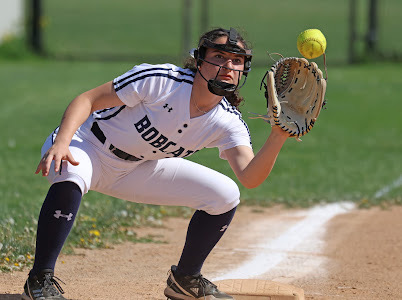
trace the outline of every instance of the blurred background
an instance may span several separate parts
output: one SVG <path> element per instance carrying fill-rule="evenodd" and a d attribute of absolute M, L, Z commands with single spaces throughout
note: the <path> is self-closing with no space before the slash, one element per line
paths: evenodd
<path fill-rule="evenodd" d="M 402 2 L 395 0 L 341 0 L 336 2 L 328 0 L 306 0 L 302 2 L 295 0 L 278 1 L 254 0 L 248 4 L 243 1 L 179 0 L 167 1 L 163 0 L 141 1 L 116 0 L 112 2 L 107 0 L 87 1 L 72 0 L 68 1 L 54 0 L 2 0 L 0 16 L 0 37 L 4 55 L 16 56 L 15 47 L 23 46 L 38 54 L 60 59 L 101 60 L 178 60 L 191 48 L 195 46 L 201 33 L 218 26 L 228 27 L 232 26 L 247 32 L 247 36 L 253 43 L 257 64 L 267 64 L 266 52 L 282 52 L 286 56 L 297 55 L 295 43 L 298 33 L 305 29 L 319 27 L 328 39 L 328 47 L 329 63 L 356 63 L 375 59 L 400 60 L 402 56 L 402 41 L 398 36 L 401 25 Z M 7 47 L 11 48 L 9 53 L 4 53 Z"/>
<path fill-rule="evenodd" d="M 328 67 L 327 104 L 311 132 L 298 143 L 294 138 L 287 141 L 269 178 L 259 188 L 248 190 L 240 185 L 241 205 L 284 205 L 288 207 L 306 207 L 325 202 L 352 201 L 360 207 L 402 205 L 402 38 L 402 0 L 285 0 L 281 1 L 199 0 L 91 0 L 0 0 L 0 272 L 21 268 L 32 263 L 37 219 L 41 205 L 49 187 L 47 180 L 34 173 L 40 158 L 40 149 L 48 134 L 56 128 L 67 105 L 77 95 L 121 75 L 138 63 L 175 63 L 180 65 L 190 49 L 196 46 L 201 33 L 216 27 L 236 27 L 253 46 L 254 52 L 251 71 L 241 93 L 247 99 L 240 109 L 249 127 L 255 152 L 264 144 L 271 127 L 261 120 L 251 120 L 249 112 L 266 113 L 266 102 L 260 83 L 267 69 L 274 63 L 267 53 L 280 53 L 285 56 L 300 56 L 295 45 L 298 34 L 305 29 L 319 28 L 327 38 L 326 60 Z M 134 227 L 146 224 L 157 224 L 162 217 L 172 215 L 190 216 L 191 211 L 184 208 L 170 208 L 129 203 L 90 191 L 83 199 L 79 215 L 64 251 L 72 251 L 72 247 L 94 248 L 107 246 L 110 241 L 144 241 L 136 237 Z M 188 158 L 223 173 L 237 181 L 227 162 L 219 159 L 217 149 L 205 149 Z M 323 56 L 313 60 L 324 70 Z"/>

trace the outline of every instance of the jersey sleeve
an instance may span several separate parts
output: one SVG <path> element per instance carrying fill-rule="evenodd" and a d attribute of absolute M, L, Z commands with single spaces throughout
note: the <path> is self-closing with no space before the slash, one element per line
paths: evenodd
<path fill-rule="evenodd" d="M 159 66 L 147 64 L 143 64 L 136 66 L 122 75 L 117 77 L 113 81 L 113 85 L 117 95 L 124 104 L 130 107 L 132 107 L 142 102 L 149 103 L 156 100 L 163 93 L 164 77 L 158 75 L 160 74 L 160 70 L 163 70 L 163 66 Z"/>
<path fill-rule="evenodd" d="M 221 159 L 227 159 L 223 152 L 228 149 L 239 146 L 246 146 L 252 148 L 252 145 L 249 130 L 247 124 L 240 118 L 233 118 L 233 122 L 229 122 L 229 126 L 224 127 L 219 135 L 219 137 L 211 143 L 208 147 L 217 147 L 219 150 L 219 155 Z"/>

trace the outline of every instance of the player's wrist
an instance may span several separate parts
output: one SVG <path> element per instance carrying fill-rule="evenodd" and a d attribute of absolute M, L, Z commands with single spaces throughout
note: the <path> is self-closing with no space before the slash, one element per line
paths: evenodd
<path fill-rule="evenodd" d="M 271 133 L 270 135 L 286 140 L 289 136 L 289 135 L 286 131 L 282 130 L 279 126 L 272 126 L 271 129 Z"/>
<path fill-rule="evenodd" d="M 69 146 L 69 145 L 71 142 L 71 138 L 59 136 L 59 135 L 57 136 L 56 137 L 54 141 L 53 146 Z"/>

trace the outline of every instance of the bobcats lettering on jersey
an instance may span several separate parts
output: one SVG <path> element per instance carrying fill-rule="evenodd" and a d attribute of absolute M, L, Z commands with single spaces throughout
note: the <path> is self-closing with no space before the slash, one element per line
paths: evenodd
<path fill-rule="evenodd" d="M 147 115 L 145 115 L 142 119 L 133 124 L 137 130 L 141 135 L 142 139 L 148 142 L 152 146 L 167 154 L 171 154 L 175 157 L 185 157 L 197 151 L 191 150 L 186 150 L 185 148 L 181 147 L 175 150 L 174 149 L 177 143 L 167 140 L 169 139 L 162 134 L 158 133 L 160 132 L 155 127 L 151 127 L 152 124 Z M 172 150 L 171 152 L 167 152 L 167 150 Z"/>

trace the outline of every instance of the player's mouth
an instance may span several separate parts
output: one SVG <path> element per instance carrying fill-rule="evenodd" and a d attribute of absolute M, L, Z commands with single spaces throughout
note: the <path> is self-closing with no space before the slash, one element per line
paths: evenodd
<path fill-rule="evenodd" d="M 232 76 L 227 74 L 221 74 L 218 76 L 218 80 L 219 79 L 223 81 L 226 80 L 224 81 L 229 81 L 233 80 Z"/>

